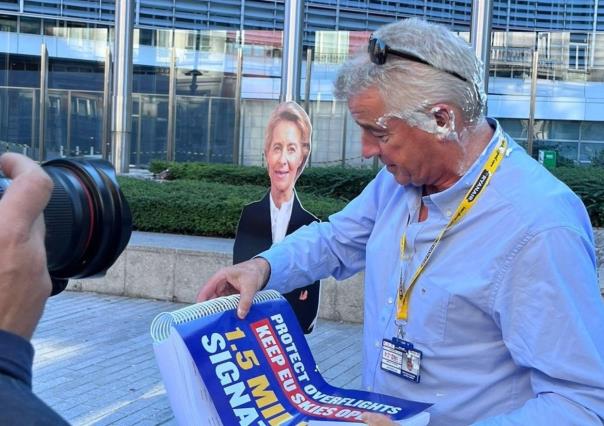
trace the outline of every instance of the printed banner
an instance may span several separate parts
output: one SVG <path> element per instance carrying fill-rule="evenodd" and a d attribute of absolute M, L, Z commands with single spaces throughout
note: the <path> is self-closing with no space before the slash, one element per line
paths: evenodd
<path fill-rule="evenodd" d="M 277 300 L 253 305 L 246 319 L 241 321 L 232 310 L 176 326 L 188 348 L 214 403 L 224 425 L 254 425 L 305 424 L 310 421 L 339 422 L 359 422 L 361 414 L 367 411 L 381 413 L 389 416 L 394 420 L 402 420 L 420 413 L 431 405 L 369 392 L 336 388 L 326 383 L 318 371 L 310 350 L 291 309 L 285 300 Z"/>

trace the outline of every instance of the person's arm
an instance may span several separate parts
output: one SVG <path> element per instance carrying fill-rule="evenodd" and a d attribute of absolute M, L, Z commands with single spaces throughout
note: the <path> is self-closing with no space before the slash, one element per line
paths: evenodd
<path fill-rule="evenodd" d="M 515 411 L 481 421 L 477 425 L 506 425 L 516 424 L 545 425 L 560 424 L 601 425 L 604 417 L 604 305 L 598 289 L 592 243 L 582 231 L 568 228 L 548 229 L 528 239 L 508 258 L 503 266 L 499 288 L 494 299 L 493 314 L 501 329 L 504 341 L 516 363 L 531 370 L 531 382 L 535 397 Z"/>
<path fill-rule="evenodd" d="M 26 339 L 30 339 L 42 313 L 45 302 L 50 294 L 52 286 L 47 268 L 46 254 L 44 242 L 45 231 L 42 213 L 49 200 L 53 185 L 49 176 L 33 161 L 23 156 L 15 154 L 5 154 L 0 157 L 0 167 L 5 176 L 13 180 L 0 200 L 0 246 L 2 255 L 0 259 L 0 329 L 16 334 Z"/>
<path fill-rule="evenodd" d="M 41 316 L 46 301 L 50 294 L 52 286 L 47 269 L 46 254 L 44 242 L 45 229 L 42 214 L 52 191 L 52 180 L 34 161 L 17 154 L 0 155 L 0 169 L 12 182 L 0 199 L 0 405 L 0 424 L 40 424 L 67 425 L 67 422 L 31 392 L 31 373 L 34 350 L 29 341 Z"/>
<path fill-rule="evenodd" d="M 286 293 L 311 282 L 331 276 L 339 280 L 347 278 L 362 270 L 365 266 L 366 245 L 374 226 L 380 207 L 380 201 L 384 192 L 389 192 L 379 182 L 391 177 L 381 172 L 365 189 L 359 196 L 354 199 L 341 211 L 330 216 L 329 222 L 315 223 L 302 227 L 275 246 L 259 255 L 268 261 L 271 267 L 271 273 L 266 288 L 273 289 Z"/>
<path fill-rule="evenodd" d="M 350 276 L 365 266 L 365 245 L 371 233 L 380 204 L 380 194 L 392 192 L 392 187 L 384 188 L 377 184 L 379 179 L 392 179 L 383 170 L 359 196 L 350 202 L 342 211 L 331 216 L 329 222 L 312 224 L 301 228 L 288 236 L 282 241 L 248 262 L 221 269 L 203 285 L 196 300 L 202 301 L 235 293 L 241 293 L 238 314 L 242 319 L 249 310 L 254 294 L 264 286 L 278 290 L 284 293 L 330 275 L 340 279 Z"/>
<path fill-rule="evenodd" d="M 32 368 L 34 351 L 30 342 L 22 337 L 0 329 L 0 383 L 4 380 L 10 378 L 22 383 L 31 389 Z"/>
<path fill-rule="evenodd" d="M 35 395 L 31 390 L 32 363 L 34 351 L 30 342 L 24 338 L 15 334 L 0 330 L 0 425 L 15 425 L 19 424 L 28 425 L 41 424 L 58 426 L 69 425 L 66 421 Z"/>

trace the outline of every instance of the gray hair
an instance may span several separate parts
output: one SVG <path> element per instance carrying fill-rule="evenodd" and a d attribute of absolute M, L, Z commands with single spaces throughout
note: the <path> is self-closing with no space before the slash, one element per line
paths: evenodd
<path fill-rule="evenodd" d="M 470 124 L 479 122 L 483 118 L 486 96 L 482 88 L 482 64 L 469 45 L 465 41 L 443 26 L 415 18 L 411 18 L 386 25 L 374 32 L 374 36 L 379 37 L 393 49 L 411 53 L 430 63 L 432 67 L 395 56 L 390 54 L 385 64 L 379 65 L 372 63 L 366 48 L 340 67 L 335 83 L 335 93 L 337 97 L 347 100 L 361 91 L 374 86 L 379 90 L 391 116 L 410 115 L 410 108 L 421 109 L 440 103 L 458 106 L 463 112 L 465 122 Z M 466 82 L 442 70 L 453 72 L 465 78 Z"/>

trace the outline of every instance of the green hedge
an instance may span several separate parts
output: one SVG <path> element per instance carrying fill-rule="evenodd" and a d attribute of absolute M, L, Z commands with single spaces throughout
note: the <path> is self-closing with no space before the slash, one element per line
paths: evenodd
<path fill-rule="evenodd" d="M 367 184 L 375 175 L 374 170 L 339 167 L 316 167 L 305 170 L 296 185 L 297 190 L 302 193 L 346 201 L 350 200 L 360 193 Z M 261 167 L 239 166 L 215 164 L 153 162 L 150 170 L 156 174 L 169 168 L 171 179 L 189 179 L 207 182 L 223 183 L 237 186 L 246 185 L 252 185 L 258 188 L 266 188 L 270 184 L 265 169 Z M 552 171 L 558 178 L 564 182 L 576 193 L 581 197 L 589 213 L 593 225 L 597 227 L 604 227 L 604 167 L 558 167 Z M 309 210 L 315 212 L 311 207 L 307 206 Z"/>
<path fill-rule="evenodd" d="M 260 199 L 265 193 L 266 187 L 250 185 L 230 185 L 203 181 L 183 180 L 163 182 L 147 181 L 125 177 L 119 177 L 120 184 L 133 212 L 134 229 L 144 231 L 225 237 L 234 237 L 241 210 L 246 204 Z M 331 214 L 339 210 L 345 205 L 344 201 L 302 193 L 298 194 L 305 208 L 324 220 Z"/>
<path fill-rule="evenodd" d="M 604 227 L 604 167 L 560 167 L 553 170 L 553 174 L 568 185 L 582 200 L 586 207 L 591 219 L 592 225 L 596 227 Z"/>
<path fill-rule="evenodd" d="M 254 185 L 266 188 L 270 185 L 266 169 L 258 166 L 240 166 L 220 164 L 190 163 L 170 163 L 163 161 L 153 161 L 150 166 L 150 171 L 157 174 L 165 170 L 170 170 L 166 178 L 177 180 L 182 179 L 199 180 L 238 185 Z M 316 167 L 306 169 L 296 184 L 296 189 L 301 192 L 346 200 L 350 200 L 358 195 L 374 176 L 376 172 L 370 169 L 365 169 L 341 167 Z"/>

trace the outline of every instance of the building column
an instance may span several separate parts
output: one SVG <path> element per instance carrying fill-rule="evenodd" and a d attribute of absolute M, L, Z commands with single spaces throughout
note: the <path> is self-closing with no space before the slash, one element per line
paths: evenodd
<path fill-rule="evenodd" d="M 128 173 L 129 168 L 130 145 L 132 122 L 132 77 L 133 71 L 132 56 L 134 6 L 136 2 L 129 0 L 116 0 L 115 32 L 114 49 L 114 61 L 113 74 L 114 78 L 112 102 L 112 151 L 111 156 L 113 164 L 118 174 Z"/>
<path fill-rule="evenodd" d="M 283 39 L 283 54 L 282 59 L 280 101 L 297 101 L 300 95 L 301 61 L 303 34 L 304 0 L 285 0 L 285 9 Z"/>
<path fill-rule="evenodd" d="M 42 162 L 45 158 L 45 139 L 46 117 L 48 78 L 48 53 L 45 42 L 41 44 L 40 63 L 40 82 L 39 105 L 39 120 L 38 137 L 39 141 L 38 150 L 38 161 Z"/>
<path fill-rule="evenodd" d="M 477 57 L 481 60 L 484 65 L 482 80 L 482 86 L 485 93 L 488 93 L 488 85 L 490 61 L 491 41 L 492 13 L 492 0 L 472 0 L 472 17 L 470 35 L 470 40 Z"/>
<path fill-rule="evenodd" d="M 110 117 L 111 113 L 111 80 L 112 76 L 111 67 L 111 49 L 107 46 L 105 54 L 104 71 L 103 96 L 103 112 L 102 127 L 101 150 L 101 157 L 107 161 L 111 144 L 110 133 L 111 135 L 111 121 Z"/>
<path fill-rule="evenodd" d="M 174 29 L 172 29 L 171 40 L 172 38 L 171 47 L 171 56 L 169 72 L 169 83 L 168 106 L 167 151 L 166 160 L 170 162 L 175 161 L 175 144 L 176 128 L 175 124 L 176 114 L 176 75 L 177 71 L 176 60 L 175 36 Z"/>

